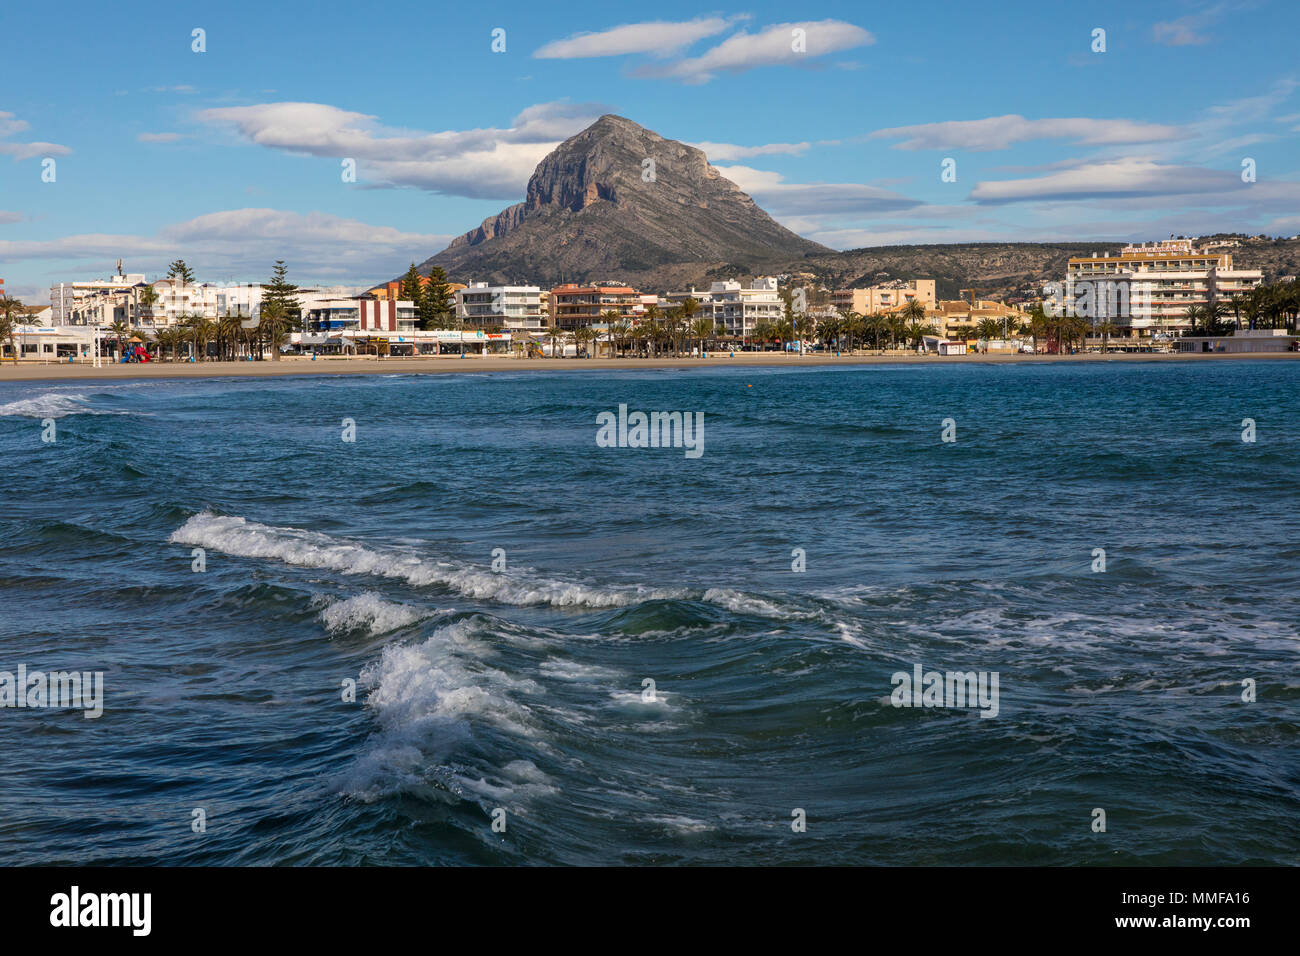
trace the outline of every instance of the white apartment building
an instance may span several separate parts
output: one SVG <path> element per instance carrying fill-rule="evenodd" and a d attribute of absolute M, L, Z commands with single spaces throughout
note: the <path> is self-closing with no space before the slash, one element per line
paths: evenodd
<path fill-rule="evenodd" d="M 1230 253 L 1195 248 L 1192 240 L 1172 240 L 1163 242 L 1125 246 L 1119 253 L 1070 258 L 1064 290 L 1065 305 L 1090 318 L 1109 319 L 1135 336 L 1185 331 L 1192 326 L 1186 315 L 1188 307 L 1215 301 L 1225 303 L 1234 296 L 1244 294 L 1263 282 L 1262 270 L 1236 270 Z M 1080 310 L 1077 305 L 1087 302 L 1090 307 Z"/>
<path fill-rule="evenodd" d="M 73 281 L 52 286 L 50 294 L 54 325 L 110 325 L 117 320 L 145 329 L 173 325 L 192 315 L 214 319 L 230 314 L 256 319 L 260 314 L 263 286 L 256 283 L 222 285 L 183 283 L 177 279 L 162 279 L 149 283 L 143 274 L 123 274 L 119 273 L 106 280 Z M 296 295 L 305 315 L 316 303 L 358 296 L 362 289 L 350 287 L 300 288 Z M 140 294 L 151 285 L 157 298 L 152 306 L 144 306 Z"/>
<path fill-rule="evenodd" d="M 509 329 L 537 331 L 543 329 L 545 312 L 542 290 L 536 286 L 494 286 L 484 282 L 476 282 L 454 293 L 456 314 L 467 327 L 476 328 L 499 326 Z"/>
<path fill-rule="evenodd" d="M 667 304 L 679 304 L 687 298 L 693 298 L 700 304 L 699 316 L 713 319 L 724 330 L 723 334 L 735 337 L 748 337 L 753 335 L 760 322 L 777 322 L 784 314 L 785 304 L 778 291 L 778 280 L 774 277 L 757 277 L 746 288 L 737 280 L 714 281 L 707 293 L 692 289 L 686 293 L 671 293 L 666 296 Z"/>

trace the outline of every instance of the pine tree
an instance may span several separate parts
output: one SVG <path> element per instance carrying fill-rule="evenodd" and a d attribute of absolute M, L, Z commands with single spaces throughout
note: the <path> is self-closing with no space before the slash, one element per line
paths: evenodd
<path fill-rule="evenodd" d="M 424 304 L 421 313 L 421 323 L 424 328 L 446 328 L 455 309 L 449 289 L 445 272 L 441 267 L 434 266 L 430 273 L 428 283 L 424 292 Z"/>
<path fill-rule="evenodd" d="M 194 283 L 194 275 L 183 259 L 177 259 L 170 264 L 167 274 L 167 278 L 177 278 L 181 280 L 183 285 L 188 285 Z"/>
<path fill-rule="evenodd" d="M 261 307 L 264 312 L 269 305 L 276 304 L 280 307 L 286 329 L 302 332 L 301 307 L 296 295 L 299 287 L 289 282 L 286 276 L 287 271 L 283 260 L 277 260 L 270 282 L 263 284 L 262 303 Z"/>
<path fill-rule="evenodd" d="M 401 280 L 398 295 L 399 300 L 410 301 L 418 305 L 422 295 L 422 285 L 420 273 L 412 261 L 407 272 Z"/>

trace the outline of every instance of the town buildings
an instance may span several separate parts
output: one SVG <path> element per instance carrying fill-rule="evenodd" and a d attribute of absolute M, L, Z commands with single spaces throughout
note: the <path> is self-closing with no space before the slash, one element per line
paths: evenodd
<path fill-rule="evenodd" d="M 119 321 L 140 328 L 159 328 L 175 325 L 192 316 L 215 319 L 228 315 L 237 315 L 255 319 L 260 315 L 263 288 L 261 284 L 238 284 L 186 283 L 178 279 L 164 279 L 148 282 L 143 274 L 125 274 L 120 272 L 105 280 L 87 280 L 59 283 L 51 287 L 52 325 L 96 325 L 105 327 Z M 360 295 L 357 287 L 307 287 L 298 289 L 296 295 L 304 314 L 317 304 Z M 146 304 L 145 288 L 153 288 L 154 303 Z"/>
<path fill-rule="evenodd" d="M 1058 310 L 1118 325 L 1122 335 L 1137 337 L 1185 332 L 1192 328 L 1187 308 L 1215 302 L 1226 304 L 1234 296 L 1245 294 L 1263 282 L 1262 270 L 1236 270 L 1231 252 L 1196 248 L 1193 240 L 1185 239 L 1125 246 L 1118 254 L 1104 253 L 1086 257 L 1072 257 L 1068 262 L 1064 286 L 1054 304 Z"/>

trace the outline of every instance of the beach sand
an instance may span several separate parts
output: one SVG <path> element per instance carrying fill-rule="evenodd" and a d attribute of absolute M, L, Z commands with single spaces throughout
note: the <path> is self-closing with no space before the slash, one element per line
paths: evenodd
<path fill-rule="evenodd" d="M 1064 362 L 1125 362 L 1210 361 L 1230 359 L 1300 359 L 1300 353 L 1206 354 L 1128 353 L 1062 355 L 994 354 L 987 355 L 941 356 L 904 353 L 843 355 L 817 353 L 801 357 L 777 353 L 739 352 L 733 356 L 724 352 L 701 358 L 610 359 L 479 357 L 448 356 L 377 359 L 371 356 L 339 358 L 284 357 L 281 361 L 117 364 L 105 364 L 99 369 L 87 364 L 0 363 L 0 381 L 135 380 L 240 376 L 461 373 L 490 372 L 567 371 L 571 372 L 640 369 L 740 367 L 744 368 L 946 364 L 1038 364 Z"/>

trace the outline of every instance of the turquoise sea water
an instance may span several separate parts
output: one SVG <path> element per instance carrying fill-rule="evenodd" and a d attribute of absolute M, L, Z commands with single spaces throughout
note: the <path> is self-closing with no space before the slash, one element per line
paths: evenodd
<path fill-rule="evenodd" d="M 104 716 L 93 720 L 67 709 L 0 709 L 0 853 L 8 863 L 285 864 L 629 863 L 850 864 L 1294 864 L 1300 860 L 1299 603 L 1300 363 L 1229 361 L 497 374 L 0 385 L 0 450 L 8 477 L 0 521 L 0 669 L 104 671 Z M 597 414 L 629 410 L 703 412 L 705 449 L 597 447 Z M 968 707 L 895 708 L 892 674 L 922 670 L 998 673 L 997 716 Z M 1256 421 L 1257 441 L 1242 442 L 1244 418 Z M 342 441 L 343 419 L 355 420 L 355 442 Z M 948 417 L 957 441 L 940 441 Z"/>

